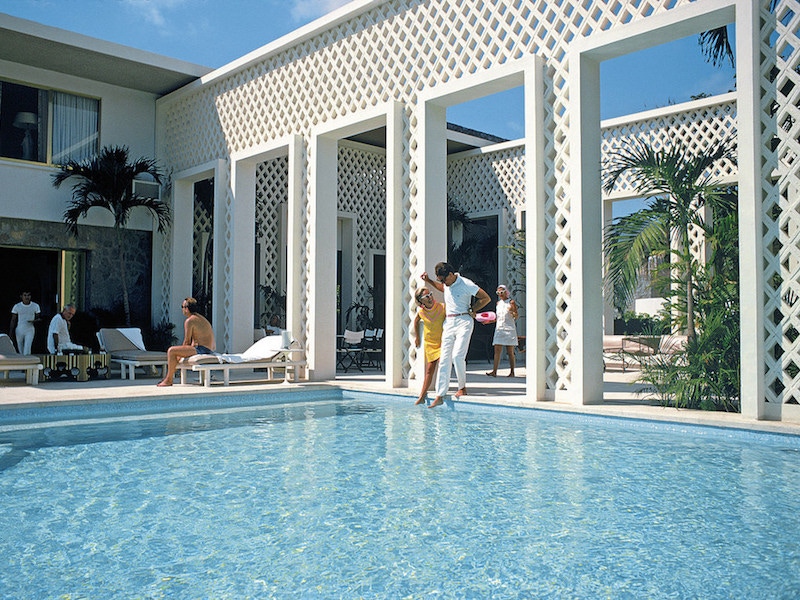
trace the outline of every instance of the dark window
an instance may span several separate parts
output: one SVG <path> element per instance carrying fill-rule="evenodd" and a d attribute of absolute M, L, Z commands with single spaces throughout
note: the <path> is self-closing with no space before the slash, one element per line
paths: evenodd
<path fill-rule="evenodd" d="M 51 91 L 0 80 L 0 156 L 42 163 L 50 162 L 61 165 L 69 160 L 82 160 L 93 157 L 97 152 L 99 144 L 99 100 L 61 92 Z"/>

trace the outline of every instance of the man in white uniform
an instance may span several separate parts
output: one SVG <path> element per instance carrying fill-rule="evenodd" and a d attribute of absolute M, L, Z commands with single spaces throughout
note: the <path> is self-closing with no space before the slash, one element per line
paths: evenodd
<path fill-rule="evenodd" d="M 466 396 L 466 357 L 474 325 L 474 315 L 490 302 L 490 296 L 475 283 L 455 272 L 453 266 L 445 262 L 440 262 L 435 267 L 436 281 L 430 279 L 426 271 L 421 278 L 445 295 L 446 317 L 442 337 L 440 362 L 439 363 L 434 401 L 430 404 L 429 408 L 441 405 L 449 387 L 451 367 L 455 368 L 458 386 L 455 397 Z"/>
<path fill-rule="evenodd" d="M 83 346 L 72 343 L 69 332 L 69 322 L 75 314 L 76 310 L 74 306 L 70 304 L 65 306 L 61 313 L 54 316 L 50 323 L 48 331 L 47 343 L 48 351 L 52 354 L 62 353 L 65 350 L 84 350 Z"/>
<path fill-rule="evenodd" d="M 32 296 L 31 292 L 22 292 L 20 295 L 21 301 L 14 305 L 11 310 L 12 314 L 9 330 L 10 336 L 14 337 L 17 345 L 18 352 L 25 355 L 30 355 L 35 332 L 35 323 L 40 317 L 40 308 L 38 304 L 31 301 Z"/>

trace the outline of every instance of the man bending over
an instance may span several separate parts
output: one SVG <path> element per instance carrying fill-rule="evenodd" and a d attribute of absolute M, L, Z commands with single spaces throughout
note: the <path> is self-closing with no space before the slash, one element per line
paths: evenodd
<path fill-rule="evenodd" d="M 442 404 L 449 387 L 451 369 L 455 369 L 458 385 L 455 397 L 461 397 L 467 394 L 466 383 L 466 357 L 474 326 L 474 317 L 478 311 L 491 301 L 486 292 L 475 283 L 456 272 L 451 264 L 441 261 L 435 267 L 435 281 L 430 278 L 427 272 L 422 274 L 422 279 L 439 291 L 444 293 L 446 314 L 442 337 L 440 359 L 438 369 L 435 398 L 428 408 L 432 408 Z"/>

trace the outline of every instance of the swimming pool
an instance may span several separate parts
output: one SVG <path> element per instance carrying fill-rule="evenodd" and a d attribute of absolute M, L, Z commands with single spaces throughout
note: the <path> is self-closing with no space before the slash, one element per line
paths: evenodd
<path fill-rule="evenodd" d="M 356 394 L 347 397 L 181 414 L 96 419 L 68 424 L 11 425 L 0 428 L 0 557 L 0 596 L 23 598 L 600 598 L 792 598 L 800 596 L 800 510 L 800 440 L 794 437 L 647 422 L 456 404 L 455 410 L 430 410 L 410 405 L 412 400 Z"/>

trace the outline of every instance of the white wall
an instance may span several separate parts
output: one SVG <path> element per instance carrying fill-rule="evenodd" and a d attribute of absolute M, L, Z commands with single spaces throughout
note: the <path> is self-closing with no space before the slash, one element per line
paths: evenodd
<path fill-rule="evenodd" d="M 17 83 L 99 98 L 101 115 L 100 145 L 125 145 L 129 147 L 132 160 L 142 156 L 155 157 L 155 95 L 0 60 L 0 78 Z M 70 191 L 69 181 L 57 190 L 52 185 L 51 175 L 56 171 L 50 166 L 0 158 L 0 216 L 4 217 L 61 222 Z M 153 230 L 152 219 L 147 211 L 135 211 L 127 227 L 138 229 Z M 100 209 L 91 211 L 85 224 L 102 225 L 113 225 L 109 213 Z"/>

